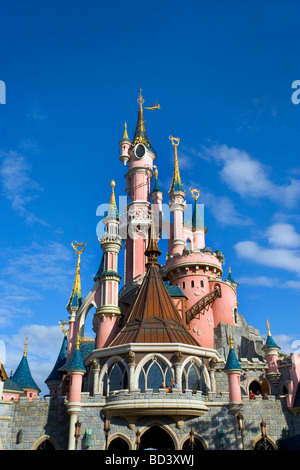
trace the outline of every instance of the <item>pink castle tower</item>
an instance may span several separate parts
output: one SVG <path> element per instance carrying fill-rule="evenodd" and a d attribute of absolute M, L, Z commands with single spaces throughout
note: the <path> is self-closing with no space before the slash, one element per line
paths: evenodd
<path fill-rule="evenodd" d="M 272 383 L 277 384 L 281 376 L 278 366 L 278 354 L 280 347 L 277 345 L 272 337 L 270 330 L 270 325 L 267 319 L 267 325 L 268 331 L 267 340 L 262 350 L 265 352 L 265 357 L 268 364 L 268 370 L 266 376 Z"/>
<path fill-rule="evenodd" d="M 154 109 L 159 108 L 159 104 L 149 108 L 143 108 L 144 100 L 140 91 L 138 100 L 139 106 L 138 118 L 133 141 L 130 142 L 126 133 L 121 142 L 121 154 L 120 158 L 125 164 L 129 161 L 129 167 L 126 177 L 126 191 L 129 197 L 129 203 L 127 206 L 127 236 L 125 242 L 125 277 L 124 282 L 127 283 L 133 279 L 144 275 L 145 271 L 146 259 L 145 252 L 147 245 L 149 229 L 151 221 L 150 180 L 153 175 L 153 163 L 156 158 L 156 154 L 151 145 L 146 132 L 144 116 L 144 109 Z"/>

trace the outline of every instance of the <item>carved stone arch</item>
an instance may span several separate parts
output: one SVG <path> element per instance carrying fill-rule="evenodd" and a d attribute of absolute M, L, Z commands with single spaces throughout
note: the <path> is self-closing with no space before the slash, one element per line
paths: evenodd
<path fill-rule="evenodd" d="M 129 450 L 135 450 L 135 439 L 134 441 L 130 440 L 130 438 L 124 434 L 120 432 L 118 432 L 109 436 L 108 440 L 107 441 L 107 446 L 109 446 L 112 441 L 118 438 L 122 439 L 128 444 Z M 106 444 L 105 445 L 103 448 L 103 450 L 105 450 Z"/>
<path fill-rule="evenodd" d="M 204 381 L 207 388 L 207 389 L 211 390 L 211 382 L 208 370 L 207 369 L 201 358 L 200 358 L 196 356 L 188 356 L 183 362 L 181 366 L 180 373 L 180 383 L 182 383 L 182 377 L 184 368 L 188 363 L 192 361 L 199 366 L 200 370 L 204 377 Z"/>
<path fill-rule="evenodd" d="M 259 442 L 263 440 L 263 439 L 260 433 L 259 435 L 256 436 L 252 442 L 251 446 L 252 450 L 257 450 L 255 449 Z M 275 450 L 277 450 L 277 446 L 275 441 L 269 436 L 268 435 L 265 439 L 267 443 L 268 444 Z M 272 449 L 265 449 L 268 450 L 272 450 Z M 261 450 L 263 450 L 262 448 Z"/>
<path fill-rule="evenodd" d="M 53 439 L 48 435 L 43 435 L 35 441 L 35 442 L 31 448 L 31 450 L 37 450 L 39 446 L 45 442 L 48 442 L 53 446 L 54 450 L 59 450 L 59 447 L 55 440 Z"/>
<path fill-rule="evenodd" d="M 103 366 L 99 375 L 99 388 L 98 388 L 100 393 L 103 394 L 103 380 L 107 371 L 112 364 L 116 362 L 120 362 L 124 367 L 126 371 L 129 380 L 129 375 L 130 373 L 128 365 L 126 361 L 120 356 L 111 356 Z"/>
<path fill-rule="evenodd" d="M 139 388 L 139 376 L 143 367 L 147 362 L 153 358 L 155 358 L 159 359 L 163 362 L 165 363 L 169 370 L 171 377 L 172 381 L 173 380 L 175 379 L 174 374 L 173 364 L 162 354 L 160 353 L 149 353 L 139 362 L 137 366 L 135 371 L 134 382 L 134 386 L 136 390 Z"/>
<path fill-rule="evenodd" d="M 159 427 L 167 433 L 173 441 L 175 449 L 175 450 L 179 450 L 180 449 L 179 444 L 179 440 L 176 433 L 172 430 L 172 428 L 167 425 L 162 421 L 158 419 L 154 419 L 156 420 L 149 421 L 145 427 L 139 428 L 139 430 L 141 434 L 141 440 L 143 435 L 144 434 L 150 429 L 155 426 Z"/>
<path fill-rule="evenodd" d="M 206 450 L 208 449 L 208 444 L 206 440 L 201 436 L 198 433 L 194 432 L 194 436 L 202 445 L 205 451 Z M 182 450 L 184 445 L 189 439 L 189 434 L 187 434 L 180 440 L 179 447 L 180 445 L 179 449 Z"/>

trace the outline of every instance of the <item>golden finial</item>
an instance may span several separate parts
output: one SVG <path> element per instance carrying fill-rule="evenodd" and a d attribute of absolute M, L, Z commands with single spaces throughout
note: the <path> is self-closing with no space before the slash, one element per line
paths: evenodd
<path fill-rule="evenodd" d="M 231 273 L 231 267 L 229 267 L 229 273 Z"/>
<path fill-rule="evenodd" d="M 233 340 L 231 332 L 229 334 L 229 343 L 230 349 L 233 349 Z"/>
<path fill-rule="evenodd" d="M 124 128 L 124 132 L 122 140 L 126 140 L 125 139 L 129 140 L 129 139 L 127 131 L 127 124 L 125 121 Z"/>
<path fill-rule="evenodd" d="M 28 335 L 27 335 L 25 343 L 24 354 L 22 354 L 26 357 L 27 356 L 28 342 Z"/>
<path fill-rule="evenodd" d="M 80 349 L 80 340 L 81 338 L 78 331 L 76 339 L 76 345 L 75 349 L 78 350 Z"/>
<path fill-rule="evenodd" d="M 157 166 L 153 165 L 153 167 L 155 170 L 155 177 L 157 180 L 158 174 Z"/>
<path fill-rule="evenodd" d="M 199 198 L 200 192 L 199 190 L 194 188 L 190 188 L 190 191 L 192 196 L 196 201 Z"/>
<path fill-rule="evenodd" d="M 142 96 L 142 89 L 140 89 L 139 93 L 139 97 L 137 101 L 139 103 L 140 107 L 140 109 L 141 109 L 144 102 L 144 100 Z"/>
<path fill-rule="evenodd" d="M 270 329 L 270 324 L 268 319 L 267 318 L 266 323 L 268 331 L 268 336 L 271 336 Z"/>
<path fill-rule="evenodd" d="M 80 256 L 85 250 L 86 243 L 85 242 L 79 243 L 77 241 L 73 241 L 71 244 L 71 245 L 76 253 L 76 254 Z M 78 249 L 78 247 L 81 247 L 81 250 Z"/>
<path fill-rule="evenodd" d="M 60 319 L 59 324 L 65 336 L 67 336 L 68 332 L 68 331 L 65 327 L 66 324 L 70 324 L 69 323 L 68 321 L 64 322 L 61 320 Z"/>

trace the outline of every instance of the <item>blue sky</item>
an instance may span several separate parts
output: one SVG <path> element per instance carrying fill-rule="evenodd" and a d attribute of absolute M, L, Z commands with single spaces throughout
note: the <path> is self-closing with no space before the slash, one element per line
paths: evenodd
<path fill-rule="evenodd" d="M 71 246 L 73 240 L 87 243 L 82 259 L 82 295 L 89 293 L 102 256 L 96 233 L 96 208 L 109 200 L 111 178 L 115 179 L 117 196 L 124 196 L 125 168 L 119 160 L 119 143 L 126 120 L 130 137 L 136 124 L 138 91 L 142 88 L 147 107 L 159 100 L 161 111 L 147 111 L 146 128 L 158 156 L 156 161 L 165 203 L 172 175 L 172 147 L 168 135 L 180 137 L 179 157 L 182 180 L 187 192 L 188 203 L 193 201 L 187 188 L 196 187 L 201 191 L 199 202 L 205 203 L 206 245 L 221 250 L 225 257 L 224 273 L 226 277 L 230 266 L 238 287 L 239 312 L 266 336 L 266 318 L 270 321 L 272 334 L 284 351 L 293 351 L 300 337 L 298 316 L 300 295 L 300 227 L 299 216 L 300 194 L 300 106 L 292 103 L 292 82 L 300 79 L 299 36 L 300 4 L 296 1 L 228 1 L 146 2 L 42 1 L 8 2 L 1 7 L 0 78 L 6 85 L 6 105 L 0 105 L 0 203 L 1 210 L 0 255 L 0 338 L 6 346 L 5 364 L 8 372 L 15 369 L 21 358 L 27 333 L 29 335 L 28 358 L 34 378 L 44 390 L 43 382 L 55 361 L 63 337 L 57 321 L 68 318 L 66 307 L 72 287 L 77 259 Z M 120 270 L 122 275 L 123 255 L 121 251 Z"/>

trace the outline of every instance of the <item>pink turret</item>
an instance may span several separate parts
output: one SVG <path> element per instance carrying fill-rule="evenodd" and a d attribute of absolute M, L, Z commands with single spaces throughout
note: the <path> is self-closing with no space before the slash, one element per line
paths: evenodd
<path fill-rule="evenodd" d="M 100 241 L 103 252 L 103 258 L 102 271 L 100 277 L 100 286 L 97 293 L 99 298 L 99 306 L 94 316 L 94 320 L 93 324 L 96 331 L 96 348 L 100 349 L 106 344 L 116 324 L 117 318 L 122 314 L 118 305 L 118 293 L 120 278 L 118 271 L 118 256 L 122 246 L 119 234 L 119 217 L 115 199 L 114 189 L 115 183 L 112 179 L 111 185 L 112 189 L 111 198 L 108 210 L 103 222 L 106 226 L 106 232 Z"/>
<path fill-rule="evenodd" d="M 277 360 L 278 362 L 278 354 L 280 347 L 276 344 L 271 335 L 269 321 L 267 320 L 268 335 L 266 343 L 263 348 L 263 350 L 265 353 L 266 360 L 268 364 L 268 370 L 266 375 L 269 380 L 276 385 L 281 377 L 281 373 L 279 372 L 278 365 Z"/>
<path fill-rule="evenodd" d="M 230 347 L 226 365 L 224 369 L 228 377 L 229 393 L 229 398 L 230 404 L 234 406 L 234 405 L 239 404 L 242 402 L 240 382 L 240 375 L 242 371 L 241 367 L 236 357 L 233 345 L 232 335 L 230 333 L 229 342 Z"/>

